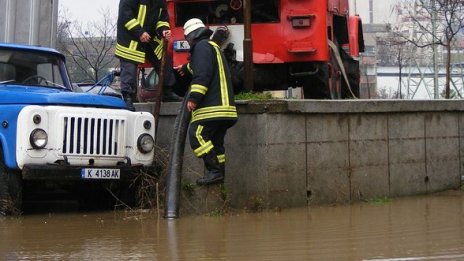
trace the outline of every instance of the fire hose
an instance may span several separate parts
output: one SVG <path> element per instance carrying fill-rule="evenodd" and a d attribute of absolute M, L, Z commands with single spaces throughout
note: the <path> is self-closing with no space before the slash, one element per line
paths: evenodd
<path fill-rule="evenodd" d="M 329 46 L 330 48 L 333 52 L 340 69 L 341 72 L 346 83 L 351 94 L 354 99 L 358 98 L 353 92 L 347 75 L 345 69 L 345 67 L 343 63 L 337 46 L 334 42 L 329 40 Z"/>

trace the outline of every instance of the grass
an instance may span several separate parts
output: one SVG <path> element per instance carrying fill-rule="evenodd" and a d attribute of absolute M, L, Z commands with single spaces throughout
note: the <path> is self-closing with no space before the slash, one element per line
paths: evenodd
<path fill-rule="evenodd" d="M 187 197 L 192 197 L 194 194 L 195 185 L 192 183 L 183 180 L 182 179 L 181 184 L 182 191 L 184 191 Z"/>
<path fill-rule="evenodd" d="M 215 210 L 211 211 L 208 215 L 212 217 L 220 217 L 225 215 L 225 210 L 222 208 L 216 208 Z"/>
<path fill-rule="evenodd" d="M 221 184 L 220 187 L 220 196 L 223 201 L 226 202 L 228 201 L 228 191 L 224 185 L 225 184 Z"/>
<path fill-rule="evenodd" d="M 388 204 L 392 202 L 392 199 L 385 197 L 381 198 L 374 198 L 365 200 L 366 202 L 370 204 L 383 205 Z"/>
<path fill-rule="evenodd" d="M 235 95 L 235 100 L 268 100 L 273 99 L 272 95 L 269 93 L 251 92 L 242 92 Z"/>

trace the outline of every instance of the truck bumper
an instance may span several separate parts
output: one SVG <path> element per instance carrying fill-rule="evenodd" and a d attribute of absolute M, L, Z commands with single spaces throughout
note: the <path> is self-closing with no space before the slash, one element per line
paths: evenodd
<path fill-rule="evenodd" d="M 30 165 L 24 165 L 22 172 L 22 176 L 23 180 L 43 180 L 66 181 L 70 181 L 87 180 L 91 181 L 118 180 L 126 181 L 134 178 L 140 170 L 146 169 L 149 167 L 141 165 L 121 166 L 110 166 L 99 166 L 94 168 L 120 169 L 120 179 L 81 179 L 81 170 L 84 168 L 90 168 L 87 166 L 74 166 L 52 165 Z"/>

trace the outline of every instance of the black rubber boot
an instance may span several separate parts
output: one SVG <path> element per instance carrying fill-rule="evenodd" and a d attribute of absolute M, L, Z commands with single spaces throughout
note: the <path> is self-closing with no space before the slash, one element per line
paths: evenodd
<path fill-rule="evenodd" d="M 214 152 L 210 152 L 204 156 L 203 157 L 204 163 L 207 170 L 207 172 L 204 177 L 198 179 L 196 182 L 198 186 L 206 185 L 219 184 L 224 182 L 224 174 L 218 161 L 216 154 Z"/>
<path fill-rule="evenodd" d="M 163 94 L 162 101 L 165 102 L 178 102 L 183 101 L 183 98 L 179 96 L 173 91 L 173 87 L 171 86 L 165 86 L 163 90 Z"/>

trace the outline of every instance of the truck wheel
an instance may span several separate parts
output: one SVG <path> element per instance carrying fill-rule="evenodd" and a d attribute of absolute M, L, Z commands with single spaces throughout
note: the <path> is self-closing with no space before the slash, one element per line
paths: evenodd
<path fill-rule="evenodd" d="M 22 180 L 20 172 L 8 170 L 2 160 L 0 162 L 0 215 L 17 215 L 21 214 L 22 196 Z M 0 150 L 0 152 L 1 158 L 4 158 Z"/>
<path fill-rule="evenodd" d="M 327 63 L 322 63 L 317 65 L 318 67 L 318 73 L 312 76 L 304 77 L 302 81 L 303 90 L 305 99 L 330 99 L 331 97 L 329 86 L 329 67 Z"/>

